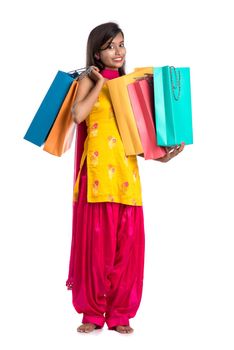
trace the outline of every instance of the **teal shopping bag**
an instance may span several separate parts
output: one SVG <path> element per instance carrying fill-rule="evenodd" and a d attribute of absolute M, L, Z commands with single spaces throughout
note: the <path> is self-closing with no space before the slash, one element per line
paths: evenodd
<path fill-rule="evenodd" d="M 169 146 L 178 145 L 183 142 L 186 144 L 193 144 L 192 115 L 191 94 L 190 77 L 190 68 L 186 67 L 180 68 L 176 68 L 172 66 L 164 66 L 162 67 L 154 67 L 153 73 L 154 81 L 154 93 L 155 115 L 156 132 L 158 145 L 163 146 Z"/>

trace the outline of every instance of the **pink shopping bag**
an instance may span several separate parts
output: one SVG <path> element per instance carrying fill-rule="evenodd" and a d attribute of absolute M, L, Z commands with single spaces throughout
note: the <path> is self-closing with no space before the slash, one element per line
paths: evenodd
<path fill-rule="evenodd" d="M 163 157 L 166 153 L 165 149 L 157 145 L 154 117 L 154 105 L 153 82 L 153 77 L 147 77 L 136 81 L 128 85 L 128 92 L 137 126 L 140 138 L 144 152 L 144 157 L 146 160 L 153 159 L 157 159 Z"/>

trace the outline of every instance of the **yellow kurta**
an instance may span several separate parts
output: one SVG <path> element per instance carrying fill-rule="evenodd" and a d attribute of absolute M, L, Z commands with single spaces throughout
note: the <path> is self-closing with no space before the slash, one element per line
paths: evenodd
<path fill-rule="evenodd" d="M 138 165 L 136 156 L 126 156 L 121 138 L 118 129 L 107 85 L 105 83 L 100 91 L 98 99 L 94 105 L 90 114 L 86 119 L 87 133 L 87 137 L 84 144 L 84 150 L 81 159 L 80 168 L 74 188 L 73 199 L 75 202 L 78 198 L 80 172 L 87 156 L 87 175 L 88 181 L 87 202 L 114 202 L 131 205 L 142 205 L 142 201 L 141 186 Z"/>

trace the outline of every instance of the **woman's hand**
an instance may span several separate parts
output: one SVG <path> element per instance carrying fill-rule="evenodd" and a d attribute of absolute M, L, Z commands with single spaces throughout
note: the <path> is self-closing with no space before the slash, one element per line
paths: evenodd
<path fill-rule="evenodd" d="M 165 147 L 167 153 L 166 154 L 166 155 L 160 158 L 156 159 L 158 161 L 163 162 L 167 162 L 176 156 L 181 152 L 182 152 L 185 146 L 185 144 L 184 142 L 180 144 L 182 145 L 178 145 L 170 147 Z"/>
<path fill-rule="evenodd" d="M 106 79 L 98 72 L 100 71 L 98 67 L 94 66 L 92 66 L 92 70 L 91 71 L 88 75 L 96 84 L 99 83 L 103 85 L 107 79 Z"/>

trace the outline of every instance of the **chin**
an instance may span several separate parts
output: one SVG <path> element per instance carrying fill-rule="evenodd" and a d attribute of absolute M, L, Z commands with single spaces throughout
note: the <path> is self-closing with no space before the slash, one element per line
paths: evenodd
<path fill-rule="evenodd" d="M 122 63 L 118 63 L 110 67 L 113 69 L 118 69 L 122 67 L 124 63 L 125 62 L 120 62 Z"/>
<path fill-rule="evenodd" d="M 115 63 L 111 62 L 110 63 L 109 65 L 108 65 L 110 69 L 118 69 L 122 67 L 124 65 L 125 61 L 120 61 L 122 62 L 113 62 Z"/>
<path fill-rule="evenodd" d="M 114 70 L 116 70 L 122 67 L 120 66 L 115 65 L 117 66 L 112 66 L 108 65 L 110 66 L 106 66 L 106 68 Z"/>

